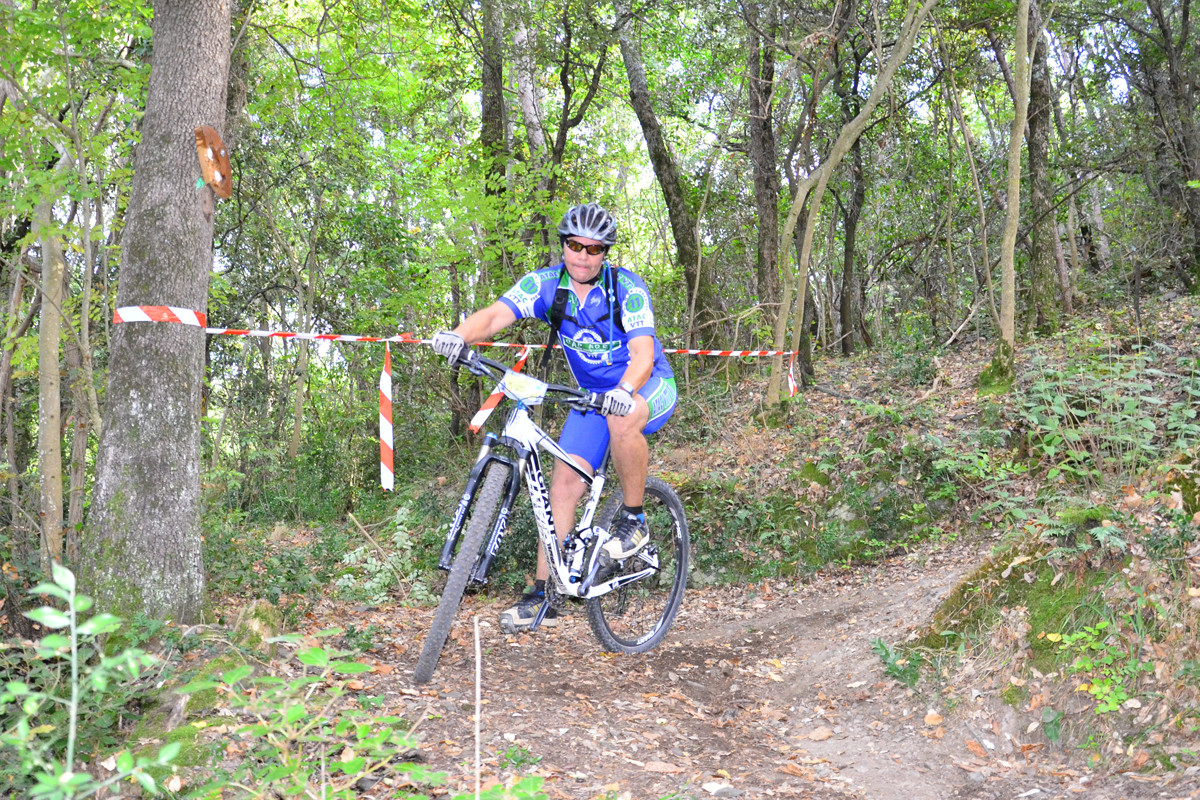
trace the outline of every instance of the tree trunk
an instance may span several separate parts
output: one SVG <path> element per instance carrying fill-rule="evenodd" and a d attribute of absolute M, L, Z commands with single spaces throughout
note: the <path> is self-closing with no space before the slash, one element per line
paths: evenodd
<path fill-rule="evenodd" d="M 1015 282 L 1014 253 L 1020 218 L 1021 144 L 1026 123 L 1029 101 L 1029 67 L 1027 53 L 1030 0 L 1019 0 L 1016 21 L 1014 95 L 1015 112 L 1010 132 L 1007 171 L 1006 221 L 1002 239 L 1000 260 L 1001 276 L 1000 338 L 995 356 L 980 378 L 981 387 L 990 391 L 1007 391 L 1013 381 L 1015 370 Z"/>
<path fill-rule="evenodd" d="M 1027 128 L 1030 178 L 1031 247 L 1030 252 L 1030 298 L 1038 333 L 1050 334 L 1058 330 L 1060 323 L 1059 293 L 1057 289 L 1055 247 L 1057 236 L 1050 175 L 1049 152 L 1052 96 L 1047 56 L 1048 44 L 1040 23 L 1040 13 L 1032 8 L 1029 41 L 1032 69 L 1030 74 Z"/>
<path fill-rule="evenodd" d="M 543 120 L 544 116 L 541 98 L 536 79 L 536 68 L 532 44 L 523 12 L 519 13 L 514 23 L 513 36 L 514 58 L 517 92 L 517 103 L 520 110 L 528 142 L 531 170 L 537 175 L 536 194 L 541 203 L 547 204 L 553 200 L 549 191 L 550 174 Z M 537 236 L 537 245 L 541 251 L 540 263 L 544 267 L 549 266 L 552 257 L 549 221 L 543 212 L 539 211 L 532 221 L 532 235 Z"/>
<path fill-rule="evenodd" d="M 42 311 L 39 325 L 38 374 L 39 378 L 38 421 L 38 470 L 40 481 L 41 563 L 44 574 L 50 574 L 51 562 L 60 562 L 63 554 L 63 483 L 61 441 L 61 396 L 60 367 L 63 285 L 66 264 L 61 242 L 54 231 L 53 196 L 39 204 L 35 212 L 34 228 L 40 240 L 42 255 Z"/>
<path fill-rule="evenodd" d="M 853 187 L 852 193 L 843 215 L 844 233 L 844 250 L 840 308 L 841 338 L 843 355 L 848 356 L 855 351 L 855 332 L 857 328 L 860 311 L 858 304 L 858 281 L 854 265 L 855 257 L 857 227 L 865 200 L 865 185 L 862 162 L 860 140 L 856 140 L 852 148 L 853 162 L 850 170 Z"/>
<path fill-rule="evenodd" d="M 84 517 L 86 465 L 89 439 L 91 428 L 87 393 L 85 385 L 86 378 L 81 349 L 75 342 L 68 340 L 65 344 L 64 350 L 71 397 L 71 416 L 73 424 L 70 461 L 68 471 L 68 484 L 65 551 L 67 563 L 73 565 L 78 564 L 81 526 Z"/>
<path fill-rule="evenodd" d="M 481 11 L 483 22 L 481 49 L 481 145 L 484 156 L 484 195 L 494 200 L 489 205 L 491 224 L 485 234 L 491 249 L 499 255 L 489 261 L 488 269 L 500 284 L 506 283 L 508 276 L 505 269 L 508 260 L 503 248 L 504 211 L 502 198 L 506 191 L 507 150 L 506 145 L 506 122 L 503 74 L 503 56 L 504 34 L 500 0 L 482 0 Z"/>
<path fill-rule="evenodd" d="M 861 149 L 861 139 L 856 138 L 851 148 L 851 161 L 848 169 L 851 186 L 851 195 L 843 210 L 843 266 L 839 308 L 840 314 L 840 337 L 843 356 L 849 356 L 854 352 L 858 313 L 857 279 L 854 267 L 857 227 L 865 201 L 865 185 Z M 858 109 L 858 99 L 857 92 L 860 62 L 856 56 L 853 61 L 854 73 L 848 86 L 845 73 L 849 64 L 844 62 L 836 85 L 840 96 L 844 123 L 848 123 L 856 116 Z"/>
<path fill-rule="evenodd" d="M 765 9 L 766 20 L 761 19 L 757 4 L 747 3 L 745 11 L 750 28 L 748 40 L 748 152 L 754 179 L 755 204 L 757 212 L 757 238 L 755 272 L 758 302 L 770 309 L 764 318 L 773 328 L 775 316 L 781 312 L 777 306 L 780 290 L 778 263 L 779 239 L 779 220 L 778 207 L 780 184 L 773 115 L 775 48 L 773 41 L 764 41 L 764 36 L 773 38 L 777 25 L 777 8 L 774 0 L 769 0 Z"/>
<path fill-rule="evenodd" d="M 921 25 L 938 0 L 910 0 L 899 32 L 887 61 L 883 66 L 867 99 L 856 117 L 844 126 L 821 165 L 797 186 L 782 237 L 787 241 L 793 236 L 797 222 L 811 191 L 813 196 L 797 266 L 797 282 L 800 294 L 793 331 L 793 350 L 798 349 L 803 326 L 803 312 L 813 233 L 820 204 L 829 178 L 863 130 L 899 67 L 911 50 Z M 768 405 L 778 404 L 782 370 L 782 359 L 775 360 L 768 388 Z M 775 349 L 783 349 L 787 330 L 778 323 L 775 330 Z M 784 289 L 781 307 L 787 309 L 791 301 L 787 284 Z M 786 273 L 786 249 L 780 271 Z"/>
<path fill-rule="evenodd" d="M 113 326 L 108 384 L 89 526 L 90 541 L 82 557 L 81 582 L 100 608 L 127 618 L 140 611 L 151 617 L 189 623 L 201 618 L 204 586 L 199 519 L 201 456 L 200 414 L 204 343 L 204 331 L 183 324 L 127 323 Z M 140 143 L 136 152 L 117 293 L 117 305 L 170 305 L 204 312 L 213 254 L 213 220 L 215 197 L 210 188 L 196 189 L 199 172 L 193 129 L 202 124 L 223 128 L 230 48 L 231 0 L 157 0 L 154 5 L 153 55 Z"/>
<path fill-rule="evenodd" d="M 640 50 L 630 30 L 628 0 L 617 3 L 618 15 L 626 20 L 618 32 L 620 48 L 630 86 L 630 99 L 644 136 L 653 168 L 666 205 L 678 261 L 683 270 L 688 293 L 688 306 L 695 309 L 695 319 L 698 326 L 717 318 L 718 305 L 711 286 L 703 272 L 701 254 L 696 238 L 696 219 L 687 201 L 676 162 L 668 147 L 652 103 L 647 79 Z M 712 344 L 718 334 L 715 326 L 706 326 L 699 339 L 706 344 Z M 688 341 L 692 341 L 692 331 L 688 331 Z"/>

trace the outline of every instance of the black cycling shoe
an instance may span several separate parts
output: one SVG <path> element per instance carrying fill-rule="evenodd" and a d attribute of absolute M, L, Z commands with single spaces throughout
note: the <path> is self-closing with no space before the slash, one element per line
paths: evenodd
<path fill-rule="evenodd" d="M 513 634 L 528 630 L 547 600 L 544 592 L 536 589 L 529 589 L 518 602 L 500 614 L 499 621 L 500 627 L 506 633 Z M 553 627 L 557 625 L 558 611 L 552 606 L 547 609 L 539 627 Z"/>
<path fill-rule="evenodd" d="M 635 555 L 643 549 L 649 541 L 649 532 L 644 513 L 634 514 L 622 509 L 614 526 L 611 531 L 611 538 L 604 544 L 602 552 L 614 560 L 622 560 Z"/>

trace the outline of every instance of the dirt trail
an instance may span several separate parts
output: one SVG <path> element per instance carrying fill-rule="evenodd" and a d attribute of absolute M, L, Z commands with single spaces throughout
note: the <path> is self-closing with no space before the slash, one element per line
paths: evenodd
<path fill-rule="evenodd" d="M 676 626 L 664 644 L 644 656 L 604 655 L 591 635 L 582 607 L 572 607 L 555 630 L 516 637 L 502 635 L 494 621 L 506 602 L 467 598 L 432 684 L 417 688 L 409 680 L 419 641 L 398 648 L 394 675 L 381 687 L 411 720 L 425 717 L 418 729 L 429 766 L 449 772 L 451 793 L 474 788 L 474 662 L 471 616 L 479 615 L 483 651 L 483 773 L 485 781 L 533 772 L 546 778 L 544 790 L 553 798 L 631 798 L 785 797 L 938 800 L 953 798 L 1200 798 L 1196 777 L 1101 776 L 1067 764 L 1070 753 L 1054 750 L 1019 728 L 992 691 L 958 693 L 955 708 L 942 707 L 937 697 L 912 692 L 886 676 L 870 641 L 902 642 L 981 556 L 982 545 L 914 552 L 859 571 L 822 575 L 807 585 L 773 580 L 748 587 L 690 589 Z M 423 631 L 421 618 L 408 631 Z"/>

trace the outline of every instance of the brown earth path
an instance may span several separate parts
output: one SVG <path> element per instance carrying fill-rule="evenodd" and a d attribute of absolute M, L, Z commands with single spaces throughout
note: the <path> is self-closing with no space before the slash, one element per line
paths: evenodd
<path fill-rule="evenodd" d="M 652 653 L 636 656 L 604 655 L 592 635 L 582 607 L 572 607 L 555 629 L 533 635 L 505 636 L 494 621 L 506 602 L 466 597 L 432 683 L 413 686 L 410 675 L 431 611 L 420 612 L 393 641 L 392 673 L 371 687 L 418 724 L 426 763 L 449 774 L 449 794 L 473 790 L 475 672 L 473 618 L 478 615 L 482 651 L 482 780 L 486 783 L 531 773 L 545 777 L 544 791 L 552 798 L 655 800 L 660 798 L 771 797 L 925 800 L 1027 798 L 1200 798 L 1200 775 L 1146 776 L 1092 772 L 1072 761 L 1073 752 L 1053 749 L 1039 732 L 1029 732 L 992 689 L 951 688 L 936 695 L 913 692 L 887 677 L 870 643 L 878 636 L 895 645 L 922 624 L 939 601 L 984 554 L 987 543 L 927 547 L 864 569 L 824 573 L 806 583 L 772 580 L 750 586 L 691 589 L 670 637 Z"/>

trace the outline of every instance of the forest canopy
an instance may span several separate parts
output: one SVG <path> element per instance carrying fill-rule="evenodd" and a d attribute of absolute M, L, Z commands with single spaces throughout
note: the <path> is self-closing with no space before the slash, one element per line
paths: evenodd
<path fill-rule="evenodd" d="M 930 352 L 971 339 L 999 348 L 1059 330 L 1071 316 L 1100 303 L 1127 307 L 1136 318 L 1148 292 L 1194 292 L 1200 280 L 1200 68 L 1187 2 L 951 3 L 551 3 L 240 2 L 202 47 L 169 49 L 165 38 L 193 3 L 6 1 L 0 4 L 0 276 L 5 305 L 0 395 L 1 557 L 23 581 L 54 559 L 76 564 L 88 549 L 89 517 L 121 360 L 112 322 L 120 285 L 144 259 L 139 304 L 192 303 L 169 287 L 198 258 L 196 309 L 217 327 L 384 336 L 446 329 L 533 269 L 559 262 L 556 220 L 573 203 L 595 201 L 612 210 L 620 225 L 613 261 L 637 270 L 651 287 L 660 339 L 668 346 L 795 349 L 797 379 L 817 380 L 816 358 L 893 348 Z M 376 385 L 383 355 L 381 346 L 197 335 L 196 434 L 188 480 L 205 507 L 261 520 L 334 517 L 377 495 Z M 488 388 L 446 369 L 422 346 L 393 348 L 397 482 L 425 481 L 465 438 L 465 424 Z M 193 136 L 189 122 L 158 138 L 153 73 L 171 62 L 214 92 L 183 99 L 210 117 L 233 158 L 233 196 L 209 200 L 204 187 L 137 200 L 141 160 Z M 211 202 L 211 244 L 147 261 L 130 237 L 173 203 Z M 758 363 L 679 362 L 685 397 L 732 369 L 772 377 L 765 401 L 780 402 L 785 359 Z M 521 325 L 509 338 L 541 344 L 545 331 Z"/>

